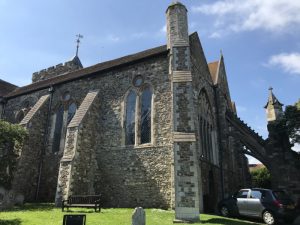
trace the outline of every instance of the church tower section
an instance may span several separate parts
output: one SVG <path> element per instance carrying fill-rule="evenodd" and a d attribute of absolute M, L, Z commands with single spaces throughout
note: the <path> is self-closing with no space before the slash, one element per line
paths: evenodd
<path fill-rule="evenodd" d="M 167 46 L 170 51 L 169 72 L 172 80 L 173 104 L 172 110 L 173 126 L 173 141 L 174 161 L 175 215 L 175 220 L 184 221 L 194 221 L 199 220 L 199 209 L 198 176 L 198 170 L 196 160 L 196 155 L 194 117 L 193 91 L 192 84 L 189 39 L 188 32 L 187 11 L 186 7 L 178 2 L 170 4 L 166 12 L 167 16 L 167 37 L 168 41 Z"/>

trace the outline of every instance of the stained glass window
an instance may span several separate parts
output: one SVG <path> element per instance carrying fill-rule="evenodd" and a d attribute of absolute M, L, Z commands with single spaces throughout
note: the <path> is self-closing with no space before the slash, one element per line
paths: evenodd
<path fill-rule="evenodd" d="M 76 112 L 77 108 L 75 103 L 73 103 L 69 105 L 68 111 L 67 124 L 69 124 L 69 123 L 72 119 Z"/>
<path fill-rule="evenodd" d="M 151 141 L 151 110 L 152 94 L 151 90 L 148 88 L 146 89 L 144 89 L 141 99 L 141 125 L 140 123 L 141 129 L 141 144 L 146 143 L 150 143 Z"/>
<path fill-rule="evenodd" d="M 54 133 L 52 149 L 53 152 L 57 152 L 59 151 L 61 136 L 62 129 L 63 123 L 63 118 L 64 110 L 63 106 L 60 106 L 57 111 L 56 114 L 55 128 Z"/>
<path fill-rule="evenodd" d="M 135 143 L 135 121 L 136 103 L 136 93 L 133 91 L 132 91 L 128 94 L 126 102 L 126 110 L 125 129 L 125 133 L 126 137 L 125 139 L 126 145 L 134 145 Z"/>

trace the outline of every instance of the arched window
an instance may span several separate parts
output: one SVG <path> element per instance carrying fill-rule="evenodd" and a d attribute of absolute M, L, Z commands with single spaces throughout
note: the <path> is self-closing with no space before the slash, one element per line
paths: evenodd
<path fill-rule="evenodd" d="M 140 128 L 141 136 L 141 144 L 148 143 L 152 142 L 151 141 L 151 115 L 152 91 L 149 89 L 151 88 L 147 88 L 143 90 L 141 98 L 141 110 L 140 117 L 141 115 L 140 124 L 141 130 Z"/>
<path fill-rule="evenodd" d="M 126 102 L 126 109 L 125 128 L 125 144 L 128 145 L 134 145 L 135 143 L 135 122 L 136 104 L 136 100 L 137 96 L 135 92 L 131 90 L 127 97 Z"/>
<path fill-rule="evenodd" d="M 75 103 L 73 103 L 69 105 L 68 110 L 67 125 L 69 124 L 76 112 L 77 108 L 77 107 Z"/>
<path fill-rule="evenodd" d="M 199 96 L 199 113 L 198 117 L 199 125 L 198 129 L 199 131 L 199 141 L 200 153 L 204 159 L 205 159 L 211 162 L 214 162 L 214 160 L 216 152 L 216 143 L 213 143 L 216 141 L 214 135 L 214 129 L 215 131 L 212 112 L 206 93 L 206 92 L 202 91 Z"/>
<path fill-rule="evenodd" d="M 25 116 L 25 114 L 23 110 L 21 110 L 17 113 L 16 118 L 16 122 L 19 123 L 22 121 Z"/>
<path fill-rule="evenodd" d="M 52 151 L 54 152 L 58 152 L 60 147 L 61 134 L 62 130 L 63 123 L 64 107 L 61 105 L 58 109 L 56 113 L 55 129 L 54 132 L 53 140 Z"/>

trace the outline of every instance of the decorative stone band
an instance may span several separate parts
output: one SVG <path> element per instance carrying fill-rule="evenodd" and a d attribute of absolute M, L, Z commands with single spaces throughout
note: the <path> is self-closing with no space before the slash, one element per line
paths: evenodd
<path fill-rule="evenodd" d="M 33 117 L 39 110 L 47 101 L 50 95 L 48 93 L 47 95 L 41 96 L 39 100 L 37 102 L 26 115 L 23 119 L 19 124 L 20 125 L 26 126 L 30 121 Z"/>
<path fill-rule="evenodd" d="M 181 82 L 191 82 L 192 80 L 192 78 L 191 71 L 173 71 L 172 81 L 176 83 Z"/>
<path fill-rule="evenodd" d="M 190 44 L 186 41 L 181 39 L 176 39 L 173 44 L 173 47 L 188 47 L 189 45 Z"/>
<path fill-rule="evenodd" d="M 191 133 L 177 132 L 173 132 L 173 141 L 176 142 L 195 142 L 196 140 L 196 138 L 195 133 Z"/>

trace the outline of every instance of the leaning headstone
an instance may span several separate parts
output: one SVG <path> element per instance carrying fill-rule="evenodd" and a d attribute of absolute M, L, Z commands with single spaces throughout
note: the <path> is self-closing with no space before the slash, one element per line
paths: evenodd
<path fill-rule="evenodd" d="M 24 204 L 24 195 L 19 193 L 18 193 L 16 194 L 15 195 L 14 201 L 15 205 L 16 205 L 20 206 Z"/>
<path fill-rule="evenodd" d="M 132 225 L 144 225 L 146 224 L 145 219 L 145 212 L 143 208 L 142 207 L 139 207 L 135 208 L 135 209 L 132 215 Z"/>
<path fill-rule="evenodd" d="M 6 204 L 5 205 L 5 200 L 6 190 L 2 187 L 0 185 L 0 210 L 5 208 Z"/>
<path fill-rule="evenodd" d="M 21 193 L 16 193 L 12 190 L 6 190 L 4 187 L 0 186 L 0 210 L 7 209 L 12 207 L 15 205 L 23 205 L 24 203 L 24 195 L 20 194 Z"/>

